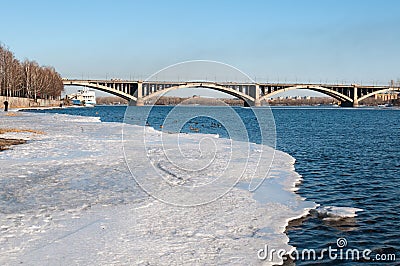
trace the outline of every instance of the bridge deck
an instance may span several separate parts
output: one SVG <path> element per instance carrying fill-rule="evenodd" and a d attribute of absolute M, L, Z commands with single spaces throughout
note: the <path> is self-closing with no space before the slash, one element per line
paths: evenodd
<path fill-rule="evenodd" d="M 253 85 L 257 84 L 261 86 L 284 87 L 308 87 L 306 86 L 315 87 L 321 87 L 344 88 L 351 88 L 355 87 L 360 88 L 383 89 L 396 88 L 400 88 L 399 86 L 379 85 L 348 84 L 318 83 L 288 83 L 266 82 L 258 82 L 254 83 L 246 82 L 225 82 L 213 81 L 201 80 L 179 81 L 156 81 L 148 80 L 144 81 L 138 80 L 130 80 L 112 79 L 108 80 L 90 79 L 63 79 L 63 83 L 67 85 L 71 82 L 76 83 L 102 83 L 129 84 L 136 84 L 140 82 L 144 84 L 176 84 L 199 83 L 209 84 L 230 85 Z"/>

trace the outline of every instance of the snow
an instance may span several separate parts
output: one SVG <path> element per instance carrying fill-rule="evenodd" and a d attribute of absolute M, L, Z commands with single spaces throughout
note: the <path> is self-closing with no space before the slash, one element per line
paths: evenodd
<path fill-rule="evenodd" d="M 302 178 L 293 170 L 294 159 L 287 154 L 264 146 L 229 140 L 202 134 L 166 134 L 151 128 L 115 123 L 103 123 L 97 118 L 50 114 L 21 113 L 13 117 L 0 114 L 0 128 L 19 128 L 39 130 L 46 134 L 20 133 L 7 133 L 7 137 L 28 139 L 28 143 L 0 153 L 1 176 L 0 181 L 0 265 L 26 264 L 31 265 L 85 264 L 104 265 L 113 264 L 128 265 L 215 264 L 278 264 L 283 262 L 277 257 L 272 261 L 259 261 L 256 252 L 267 244 L 276 249 L 292 250 L 284 231 L 289 221 L 306 215 L 316 204 L 308 202 L 294 193 L 296 185 Z M 273 162 L 266 179 L 256 170 L 262 150 L 265 155 L 261 158 Z M 254 193 L 248 190 L 258 186 Z"/>

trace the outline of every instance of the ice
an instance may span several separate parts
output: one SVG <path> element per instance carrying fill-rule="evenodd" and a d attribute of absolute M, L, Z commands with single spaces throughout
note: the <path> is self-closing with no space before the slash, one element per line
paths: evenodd
<path fill-rule="evenodd" d="M 326 206 L 320 206 L 314 210 L 317 212 L 318 216 L 325 220 L 337 220 L 345 218 L 352 218 L 357 216 L 357 212 L 359 212 L 363 211 L 363 209 L 351 207 L 346 207 Z"/>
<path fill-rule="evenodd" d="M 26 264 L 31 265 L 74 265 L 79 264 L 110 265 L 233 264 L 258 264 L 269 265 L 282 263 L 281 259 L 275 258 L 271 261 L 259 261 L 256 252 L 267 244 L 272 248 L 292 250 L 284 231 L 289 221 L 307 214 L 316 204 L 304 200 L 292 191 L 301 178 L 294 170 L 294 159 L 287 154 L 254 144 L 241 143 L 206 134 L 167 134 L 150 128 L 116 123 L 101 123 L 98 118 L 82 117 L 54 114 L 20 113 L 13 117 L 0 114 L 0 127 L 33 129 L 42 131 L 46 134 L 11 133 L 12 138 L 27 137 L 28 142 L 0 153 L 0 265 Z M 163 202 L 169 199 L 177 185 L 188 188 L 184 196 L 190 196 L 190 190 L 209 184 L 210 191 L 203 195 L 192 195 L 192 201 L 216 195 L 220 188 L 227 188 L 224 194 L 208 203 L 190 207 L 176 206 Z M 149 196 L 137 184 L 131 172 L 148 177 L 147 181 L 158 181 L 158 176 L 149 173 L 158 173 L 167 185 L 151 184 L 150 188 L 155 189 L 164 201 Z M 253 171 L 258 162 L 257 157 L 263 150 L 275 158 L 265 181 Z M 145 150 L 128 144 L 144 136 L 147 141 Z M 256 191 L 250 193 L 249 186 L 252 181 L 260 185 Z M 170 162 L 180 156 L 184 156 L 186 161 L 178 159 L 179 165 Z M 206 166 L 188 174 L 193 166 Z M 178 152 L 175 145 L 178 138 L 182 149 Z M 124 159 L 137 167 L 130 170 Z M 239 183 L 232 187 L 227 186 L 239 178 Z M 125 144 L 121 138 L 123 131 Z"/>

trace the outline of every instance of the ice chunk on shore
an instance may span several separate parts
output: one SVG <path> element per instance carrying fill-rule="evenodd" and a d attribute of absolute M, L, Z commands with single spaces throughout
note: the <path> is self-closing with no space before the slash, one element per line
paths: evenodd
<path fill-rule="evenodd" d="M 357 216 L 357 212 L 359 212 L 363 211 L 363 209 L 350 207 L 346 207 L 326 206 L 319 206 L 319 207 L 315 209 L 315 211 L 318 215 L 320 218 L 332 220 L 336 219 L 351 218 L 355 217 Z"/>

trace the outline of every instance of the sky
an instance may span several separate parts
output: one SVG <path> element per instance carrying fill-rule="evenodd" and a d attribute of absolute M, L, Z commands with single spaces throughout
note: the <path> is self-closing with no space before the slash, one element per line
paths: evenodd
<path fill-rule="evenodd" d="M 213 0 L 123 1 L 82 0 L 56 1 L 10 1 L 0 0 L 1 13 L 0 20 L 0 41 L 11 49 L 19 59 L 35 60 L 42 65 L 52 65 L 64 78 L 98 78 L 143 79 L 163 68 L 179 62 L 198 59 L 219 61 L 236 67 L 257 81 L 280 82 L 311 82 L 379 84 L 386 84 L 392 79 L 399 80 L 400 44 L 400 1 L 392 0 L 329 0 L 257 1 Z"/>

